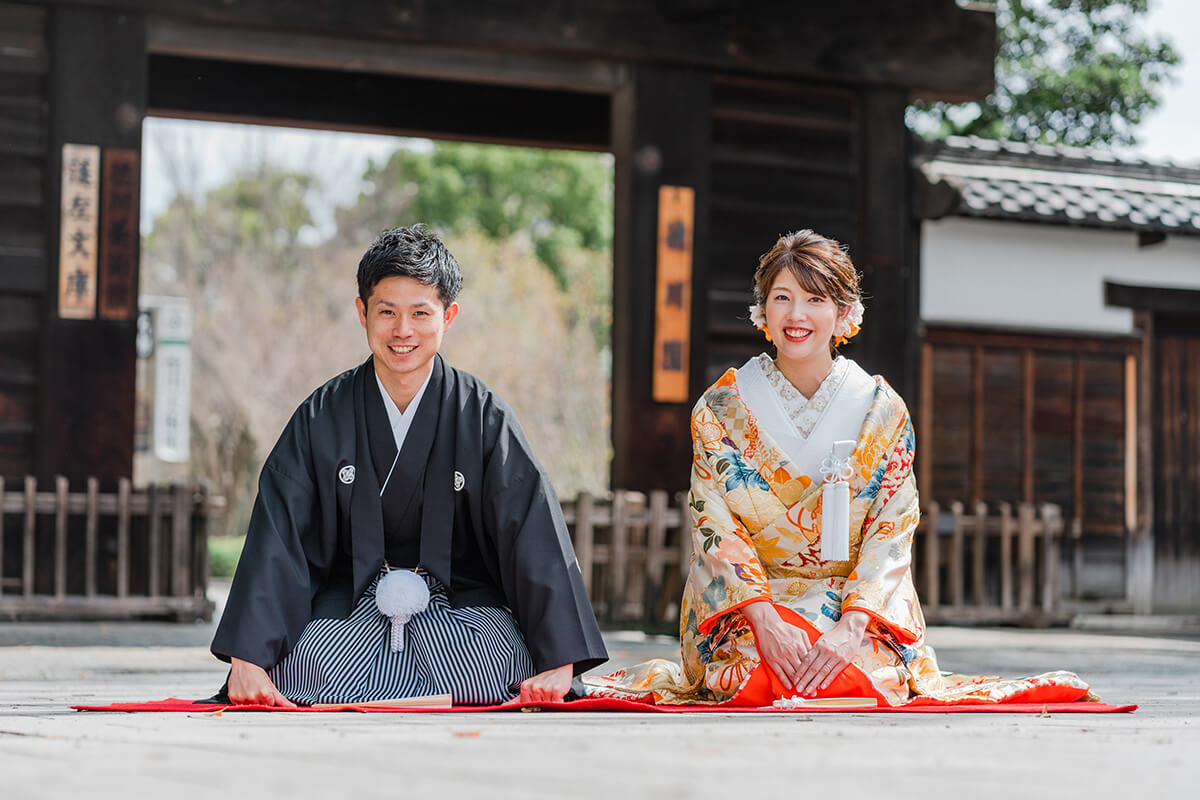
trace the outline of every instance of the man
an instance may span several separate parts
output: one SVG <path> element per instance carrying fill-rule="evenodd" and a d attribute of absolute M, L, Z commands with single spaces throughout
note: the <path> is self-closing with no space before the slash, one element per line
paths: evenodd
<path fill-rule="evenodd" d="M 570 691 L 573 677 L 608 659 L 553 490 L 510 409 L 479 380 L 446 364 L 437 349 L 457 315 L 462 276 L 456 261 L 439 240 L 418 227 L 385 230 L 369 248 L 359 264 L 357 309 L 371 353 L 370 359 L 319 387 L 295 412 L 264 465 L 243 553 L 211 651 L 232 665 L 226 689 L 231 702 L 291 706 L 298 702 L 359 702 L 449 692 L 457 703 L 558 701 Z M 391 568 L 414 569 L 430 588 L 429 606 L 404 625 L 399 651 L 390 645 L 390 623 L 373 602 L 377 581 Z M 306 357 L 293 341 L 283 357 Z"/>

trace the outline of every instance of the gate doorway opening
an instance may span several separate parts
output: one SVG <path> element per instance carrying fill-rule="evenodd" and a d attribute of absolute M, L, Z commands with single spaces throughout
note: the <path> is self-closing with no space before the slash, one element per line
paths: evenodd
<path fill-rule="evenodd" d="M 245 529 L 261 464 L 293 410 L 313 389 L 369 354 L 354 306 L 357 261 L 380 229 L 423 221 L 443 238 L 465 273 L 460 314 L 441 348 L 449 363 L 479 376 L 513 407 L 561 495 L 607 491 L 611 446 L 610 422 L 613 163 L 609 154 L 159 118 L 148 118 L 143 129 L 143 243 L 140 276 L 145 340 L 139 365 L 134 484 L 202 480 L 229 502 L 221 532 L 239 534 Z M 185 425 L 183 449 L 163 445 L 171 421 Z M 170 378 L 181 352 L 190 363 L 185 384 Z M 186 336 L 162 327 L 181 312 L 188 321 Z"/>

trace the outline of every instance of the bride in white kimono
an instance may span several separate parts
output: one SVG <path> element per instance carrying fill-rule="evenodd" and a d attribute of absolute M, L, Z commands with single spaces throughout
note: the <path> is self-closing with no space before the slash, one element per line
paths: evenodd
<path fill-rule="evenodd" d="M 760 706 L 791 697 L 868 697 L 884 704 L 987 702 L 1058 702 L 1092 698 L 1087 685 L 1072 673 L 1057 672 L 1019 680 L 942 674 L 925 639 L 925 626 L 910 572 L 912 539 L 919 519 L 918 495 L 913 476 L 914 434 L 905 403 L 881 377 L 867 375 L 855 362 L 836 355 L 835 346 L 857 334 L 863 317 L 856 270 L 840 244 L 807 230 L 783 236 L 757 266 L 751 319 L 776 347 L 775 359 L 764 353 L 727 372 L 696 402 L 691 421 L 694 446 L 690 498 L 694 554 L 682 602 L 680 626 L 682 664 L 656 660 L 588 681 L 588 694 L 663 703 L 719 703 Z"/>

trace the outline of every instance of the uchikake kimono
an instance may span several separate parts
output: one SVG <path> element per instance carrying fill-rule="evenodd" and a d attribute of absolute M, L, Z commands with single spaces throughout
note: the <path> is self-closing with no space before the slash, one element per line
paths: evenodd
<path fill-rule="evenodd" d="M 801 628 L 814 642 L 852 608 L 870 615 L 866 637 L 851 663 L 820 695 L 875 698 L 880 704 L 987 702 L 1057 702 L 1091 698 L 1088 686 L 1072 673 L 1056 672 L 1021 680 L 942 674 L 925 639 L 925 625 L 910 571 L 912 541 L 919 519 L 918 494 L 912 474 L 914 434 L 905 403 L 883 379 L 869 376 L 853 362 L 838 357 L 829 376 L 811 398 L 803 398 L 765 354 L 725 373 L 697 402 L 691 420 L 694 448 L 689 501 L 694 555 L 681 605 L 680 629 L 682 665 L 658 659 L 588 682 L 588 694 L 670 704 L 699 702 L 762 706 L 792 694 L 759 658 L 752 628 L 739 609 L 752 602 L 770 600 L 785 620 Z M 821 560 L 821 464 L 835 440 L 857 440 L 851 459 L 849 561 Z"/>
<path fill-rule="evenodd" d="M 417 567 L 445 588 L 451 607 L 507 607 L 513 614 L 537 672 L 573 663 L 577 675 L 605 661 L 607 657 L 552 485 L 536 460 L 511 410 L 479 380 L 447 365 L 438 355 L 409 431 L 398 453 L 381 402 L 371 359 L 324 384 L 298 407 L 265 463 L 243 553 L 211 650 L 222 661 L 234 656 L 271 670 L 292 651 L 310 619 L 345 619 L 380 573 L 386 558 L 392 567 Z"/>

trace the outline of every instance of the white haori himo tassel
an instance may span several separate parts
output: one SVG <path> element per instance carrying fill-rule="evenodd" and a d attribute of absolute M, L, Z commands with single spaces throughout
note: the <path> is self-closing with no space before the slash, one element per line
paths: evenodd
<path fill-rule="evenodd" d="M 379 611 L 391 619 L 391 651 L 396 652 L 403 650 L 404 624 L 414 616 L 427 608 L 430 600 L 429 588 L 424 579 L 414 571 L 405 569 L 395 569 L 387 572 L 377 583 L 375 600 Z"/>
<path fill-rule="evenodd" d="M 821 555 L 823 561 L 845 561 L 849 559 L 849 480 L 853 472 L 848 460 L 856 444 L 852 439 L 833 442 L 830 456 L 823 461 L 819 471 L 825 476 L 822 490 Z"/>

